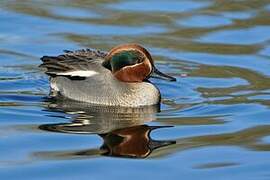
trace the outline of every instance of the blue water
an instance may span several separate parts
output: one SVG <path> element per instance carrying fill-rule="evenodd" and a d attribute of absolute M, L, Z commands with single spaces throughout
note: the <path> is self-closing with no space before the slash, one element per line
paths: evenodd
<path fill-rule="evenodd" d="M 0 1 L 0 163 L 0 179 L 117 179 L 121 178 L 136 179 L 222 179 L 270 179 L 270 108 L 270 15 L 270 2 L 266 0 L 224 1 L 211 0 L 203 1 L 161 1 L 93 1 L 76 0 L 52 2 L 48 0 Z M 38 66 L 43 55 L 59 55 L 64 49 L 73 50 L 83 48 L 93 48 L 107 51 L 116 45 L 129 42 L 140 43 L 150 51 L 159 69 L 177 78 L 177 82 L 168 82 L 154 79 L 150 80 L 159 87 L 162 95 L 161 108 L 146 108 L 137 110 L 93 107 L 81 103 L 65 101 L 55 101 L 48 98 L 49 86 L 48 78 Z"/>

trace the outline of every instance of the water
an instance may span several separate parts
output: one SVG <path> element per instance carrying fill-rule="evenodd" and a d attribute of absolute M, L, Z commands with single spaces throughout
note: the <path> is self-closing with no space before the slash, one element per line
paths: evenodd
<path fill-rule="evenodd" d="M 0 129 L 0 179 L 116 179 L 123 178 L 136 179 L 141 178 L 162 179 L 166 178 L 187 179 L 270 179 L 270 120 L 270 78 L 270 4 L 269 0 L 221 1 L 216 0 L 200 1 L 195 0 L 189 1 L 115 1 L 111 0 L 97 1 L 72 0 L 55 2 L 42 0 L 34 1 L 0 1 Z M 89 47 L 104 50 L 108 50 L 119 43 L 137 42 L 149 49 L 159 69 L 176 77 L 178 82 L 152 81 L 160 88 L 162 95 L 161 108 L 129 109 L 102 109 L 72 102 L 56 102 L 47 98 L 48 90 L 48 77 L 38 68 L 40 56 L 61 54 L 63 49 L 71 50 Z"/>

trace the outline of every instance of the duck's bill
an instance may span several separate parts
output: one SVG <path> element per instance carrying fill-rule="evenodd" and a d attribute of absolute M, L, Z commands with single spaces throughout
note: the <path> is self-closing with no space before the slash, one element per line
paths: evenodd
<path fill-rule="evenodd" d="M 167 146 L 174 144 L 176 144 L 176 141 L 172 140 L 163 141 L 153 140 L 149 142 L 149 148 L 152 150 Z"/>
<path fill-rule="evenodd" d="M 176 81 L 176 78 L 173 77 L 168 75 L 161 72 L 156 68 L 154 68 L 150 76 L 152 78 L 156 78 L 165 80 L 170 81 Z"/>
<path fill-rule="evenodd" d="M 161 141 L 157 140 L 152 140 L 150 137 L 149 148 L 152 150 L 162 147 L 168 146 L 174 144 L 176 144 L 176 141 L 172 140 Z M 170 128 L 175 126 L 150 126 L 148 128 L 150 129 L 150 133 L 153 130 L 163 128 Z"/>

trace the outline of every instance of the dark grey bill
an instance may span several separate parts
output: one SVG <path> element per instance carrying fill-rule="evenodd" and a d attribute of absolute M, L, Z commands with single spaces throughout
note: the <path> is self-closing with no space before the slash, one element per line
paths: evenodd
<path fill-rule="evenodd" d="M 151 78 L 156 78 L 165 80 L 170 81 L 176 81 L 176 78 L 173 77 L 163 73 L 158 70 L 157 68 L 153 67 L 154 68 L 151 74 L 150 75 Z"/>

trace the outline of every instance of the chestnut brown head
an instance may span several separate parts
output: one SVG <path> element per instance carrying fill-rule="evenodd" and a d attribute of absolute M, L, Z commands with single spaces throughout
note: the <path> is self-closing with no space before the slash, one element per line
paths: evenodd
<path fill-rule="evenodd" d="M 157 75 L 161 78 L 166 80 L 175 81 L 176 79 L 175 78 L 168 75 L 162 73 L 155 68 L 153 60 L 150 54 L 146 49 L 141 46 L 137 44 L 124 44 L 116 47 L 111 50 L 107 55 L 104 62 L 103 61 L 103 66 L 111 70 L 114 76 L 119 80 L 125 82 L 142 82 L 150 77 Z"/>

